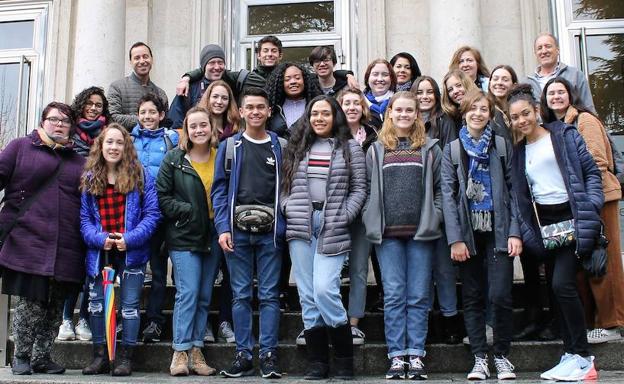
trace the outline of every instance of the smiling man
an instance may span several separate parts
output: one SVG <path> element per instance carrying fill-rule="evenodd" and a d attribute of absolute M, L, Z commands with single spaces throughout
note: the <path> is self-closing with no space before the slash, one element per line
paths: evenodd
<path fill-rule="evenodd" d="M 137 102 L 145 95 L 149 93 L 153 93 L 159 96 L 167 109 L 168 101 L 165 91 L 154 84 L 150 79 L 150 73 L 153 63 L 153 57 L 151 49 L 148 45 L 142 42 L 136 42 L 131 47 L 129 51 L 129 58 L 132 69 L 132 73 L 122 79 L 116 81 L 111 84 L 108 91 L 107 97 L 112 120 L 122 125 L 130 132 L 134 126 L 138 123 L 138 118 L 136 113 L 137 107 Z"/>
<path fill-rule="evenodd" d="M 595 108 L 589 85 L 585 76 L 580 70 L 559 61 L 559 45 L 557 40 L 551 33 L 542 33 L 535 39 L 534 46 L 534 53 L 539 64 L 534 74 L 527 76 L 528 83 L 532 84 L 534 96 L 539 101 L 543 89 L 546 83 L 552 78 L 559 76 L 563 77 L 571 83 L 575 89 L 580 99 L 581 104 L 595 113 Z"/>

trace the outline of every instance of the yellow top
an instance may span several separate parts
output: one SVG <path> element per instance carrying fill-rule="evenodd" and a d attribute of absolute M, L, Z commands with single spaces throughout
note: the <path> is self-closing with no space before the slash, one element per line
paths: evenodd
<path fill-rule="evenodd" d="M 214 212 L 210 196 L 212 184 L 214 179 L 214 172 L 216 157 L 216 148 L 211 148 L 210 156 L 208 162 L 197 162 L 191 161 L 192 166 L 198 174 L 203 184 L 206 191 L 207 200 L 209 211 L 209 218 L 214 220 Z"/>

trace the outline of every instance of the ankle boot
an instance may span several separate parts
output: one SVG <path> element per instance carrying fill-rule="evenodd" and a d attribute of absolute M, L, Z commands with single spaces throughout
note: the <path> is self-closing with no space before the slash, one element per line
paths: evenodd
<path fill-rule="evenodd" d="M 306 340 L 306 348 L 308 356 L 309 364 L 304 377 L 305 380 L 320 380 L 328 378 L 329 370 L 329 342 L 327 330 L 327 327 L 316 327 L 304 331 L 304 335 Z"/>
<path fill-rule="evenodd" d="M 337 379 L 350 380 L 354 378 L 353 359 L 353 343 L 350 324 L 348 323 L 335 328 L 329 328 L 329 332 L 334 350 L 334 360 L 335 372 L 334 377 Z"/>
<path fill-rule="evenodd" d="M 93 360 L 90 365 L 89 365 L 82 370 L 82 375 L 106 374 L 110 372 L 110 364 L 107 351 L 107 348 L 105 344 L 98 344 L 93 346 Z"/>
<path fill-rule="evenodd" d="M 114 362 L 114 366 L 112 374 L 114 376 L 130 376 L 132 373 L 132 363 L 133 347 L 127 346 L 122 345 L 118 351 L 116 358 Z"/>
<path fill-rule="evenodd" d="M 448 317 L 443 317 L 444 329 L 445 336 L 444 340 L 446 344 L 458 344 L 462 342 L 461 333 L 461 326 L 462 324 L 460 320 L 459 315 L 456 315 Z"/>

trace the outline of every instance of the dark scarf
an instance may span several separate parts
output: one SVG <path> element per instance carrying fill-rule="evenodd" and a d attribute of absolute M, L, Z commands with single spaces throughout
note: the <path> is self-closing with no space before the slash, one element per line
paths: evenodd
<path fill-rule="evenodd" d="M 460 140 L 469 158 L 468 180 L 466 190 L 466 195 L 469 200 L 469 204 L 472 215 L 472 224 L 473 230 L 481 232 L 492 231 L 492 222 L 491 213 L 493 209 L 492 196 L 491 176 L 489 169 L 489 156 L 488 152 L 492 136 L 492 129 L 488 123 L 478 140 L 473 139 L 469 134 L 466 125 L 462 126 L 459 135 Z"/>
<path fill-rule="evenodd" d="M 369 107 L 370 110 L 375 113 L 380 115 L 383 119 L 384 115 L 390 100 L 390 97 L 382 101 L 378 101 L 376 100 L 374 95 L 370 91 L 365 94 L 365 95 L 371 104 Z"/>
<path fill-rule="evenodd" d="M 411 80 L 405 83 L 401 85 L 400 86 L 397 82 L 396 88 L 396 92 L 403 91 L 409 91 L 411 90 L 412 82 Z"/>
<path fill-rule="evenodd" d="M 79 135 L 80 139 L 90 146 L 92 145 L 96 137 L 98 136 L 102 129 L 106 124 L 106 118 L 101 114 L 97 119 L 92 121 L 84 118 L 80 118 L 77 123 L 76 132 Z"/>

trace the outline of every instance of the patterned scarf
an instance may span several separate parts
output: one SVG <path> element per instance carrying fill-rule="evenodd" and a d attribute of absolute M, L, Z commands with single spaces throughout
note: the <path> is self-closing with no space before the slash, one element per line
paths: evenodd
<path fill-rule="evenodd" d="M 76 132 L 82 140 L 90 146 L 92 145 L 96 137 L 98 136 L 102 129 L 106 124 L 106 119 L 102 114 L 95 120 L 89 120 L 84 118 L 80 118 L 77 123 Z"/>
<path fill-rule="evenodd" d="M 489 156 L 488 152 L 492 136 L 492 130 L 489 124 L 488 124 L 479 138 L 475 140 L 469 135 L 467 127 L 463 125 L 459 133 L 461 143 L 469 157 L 469 162 L 468 179 L 466 191 L 472 215 L 472 224 L 473 230 L 481 232 L 492 231 L 492 222 L 491 213 L 493 209 L 492 196 L 491 176 L 489 169 Z"/>
<path fill-rule="evenodd" d="M 412 81 L 410 80 L 403 84 L 402 85 L 397 83 L 396 90 L 397 92 L 402 91 L 410 91 L 412 85 Z"/>
<path fill-rule="evenodd" d="M 391 97 L 394 93 L 391 91 L 386 92 L 383 96 L 375 97 L 370 91 L 365 94 L 367 100 L 371 103 L 369 107 L 372 112 L 378 114 L 383 118 Z"/>

